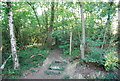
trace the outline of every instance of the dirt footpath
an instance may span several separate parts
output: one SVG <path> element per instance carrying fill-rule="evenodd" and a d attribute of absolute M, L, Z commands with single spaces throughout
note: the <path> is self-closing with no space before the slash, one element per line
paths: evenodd
<path fill-rule="evenodd" d="M 37 69 L 37 72 L 31 73 L 26 76 L 19 78 L 22 79 L 62 79 L 63 77 L 67 75 L 72 76 L 75 70 L 76 65 L 77 63 L 72 64 L 70 63 L 69 62 L 69 61 L 65 60 L 67 59 L 64 59 L 60 56 L 61 52 L 59 49 L 56 49 L 52 50 L 48 57 L 46 59 L 43 63 L 44 64 L 40 67 L 34 68 Z M 65 70 L 60 73 L 62 74 L 58 75 L 48 75 L 44 72 L 48 69 L 48 67 L 52 62 L 53 61 L 64 61 L 68 63 L 66 67 L 65 66 Z"/>

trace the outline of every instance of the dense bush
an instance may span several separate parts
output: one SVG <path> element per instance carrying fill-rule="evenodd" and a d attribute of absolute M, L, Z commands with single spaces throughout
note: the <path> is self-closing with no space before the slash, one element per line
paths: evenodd
<path fill-rule="evenodd" d="M 114 51 L 110 51 L 109 53 L 105 55 L 106 60 L 105 61 L 105 65 L 104 65 L 106 70 L 112 70 L 116 69 L 117 66 L 118 68 L 118 60 L 119 62 L 117 55 L 118 54 Z"/>

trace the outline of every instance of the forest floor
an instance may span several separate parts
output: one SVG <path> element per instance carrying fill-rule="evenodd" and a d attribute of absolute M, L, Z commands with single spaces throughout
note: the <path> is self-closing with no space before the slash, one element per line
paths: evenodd
<path fill-rule="evenodd" d="M 52 51 L 43 63 L 44 64 L 40 67 L 35 68 L 31 68 L 37 70 L 37 72 L 31 73 L 29 70 L 24 73 L 29 75 L 19 78 L 22 79 L 60 79 L 65 75 L 69 74 L 73 74 L 73 70 L 75 67 L 74 68 L 75 64 L 74 66 L 69 63 L 68 64 L 65 69 L 62 73 L 63 74 L 57 75 L 49 75 L 45 74 L 45 72 L 48 68 L 48 67 L 52 62 L 53 61 L 64 61 L 68 62 L 67 59 L 62 59 L 64 58 L 60 57 L 61 51 L 58 49 L 54 49 L 56 50 L 52 50 Z M 72 72 L 71 70 L 72 68 Z"/>
<path fill-rule="evenodd" d="M 28 70 L 25 72 L 24 73 L 25 76 L 20 77 L 19 79 L 68 79 L 66 78 L 73 79 L 95 79 L 97 77 L 103 77 L 107 74 L 109 73 L 105 71 L 104 70 L 102 67 L 97 67 L 96 65 L 92 64 L 82 64 L 78 62 L 80 61 L 69 62 L 70 59 L 68 58 L 66 59 L 65 57 L 65 59 L 60 56 L 62 55 L 59 55 L 63 52 L 59 49 L 55 49 L 51 51 L 49 55 L 43 63 L 44 64 L 40 67 L 32 68 L 29 70 Z M 60 70 L 61 74 L 57 75 L 59 74 L 54 74 L 50 75 L 52 74 L 49 75 L 44 72 L 48 70 L 48 68 L 53 61 L 63 61 L 67 62 L 67 64 L 65 68 L 65 70 L 61 71 Z M 30 70 L 34 70 L 36 72 L 31 72 Z M 56 72 L 55 70 L 54 72 Z"/>

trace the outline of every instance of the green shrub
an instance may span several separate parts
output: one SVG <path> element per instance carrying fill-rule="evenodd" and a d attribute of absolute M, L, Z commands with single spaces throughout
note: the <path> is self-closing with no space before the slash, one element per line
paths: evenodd
<path fill-rule="evenodd" d="M 64 79 L 70 79 L 70 76 L 69 75 L 65 75 L 61 78 Z"/>
<path fill-rule="evenodd" d="M 96 79 L 114 79 L 112 80 L 107 80 L 110 81 L 115 81 L 116 78 L 116 81 L 118 80 L 119 81 L 120 79 L 118 75 L 116 73 L 112 72 L 107 72 L 109 73 L 105 73 L 104 76 L 97 76 Z"/>
<path fill-rule="evenodd" d="M 41 66 L 43 61 L 45 60 L 48 55 L 48 52 L 50 52 L 46 49 L 42 49 L 42 47 L 27 47 L 29 48 L 19 50 L 18 53 L 19 60 L 21 71 L 20 69 L 20 73 L 19 71 L 15 71 L 13 68 L 13 62 L 11 57 L 6 64 L 6 65 L 3 71 L 2 70 L 3 76 L 3 78 L 6 79 L 12 79 L 17 78 L 22 75 L 22 73 L 26 70 L 30 69 L 32 67 L 37 67 Z M 7 53 L 5 54 L 3 55 L 5 55 L 4 58 L 6 58 L 11 54 Z M 35 70 L 31 70 L 31 72 L 35 72 Z M 38 54 L 42 54 L 43 56 L 38 55 Z M 31 56 L 34 56 L 32 59 Z"/>
<path fill-rule="evenodd" d="M 105 51 L 99 48 L 95 47 L 91 47 L 91 53 L 87 55 L 86 56 L 88 57 L 84 58 L 85 61 L 90 62 L 98 63 L 100 65 L 104 65 L 105 63 L 105 59 L 103 55 L 105 52 Z"/>
<path fill-rule="evenodd" d="M 116 69 L 116 68 L 118 65 L 118 57 L 115 55 L 118 54 L 114 51 L 110 51 L 107 55 L 106 53 L 106 57 L 105 55 L 106 59 L 105 65 L 104 65 L 106 70 L 112 70 Z"/>

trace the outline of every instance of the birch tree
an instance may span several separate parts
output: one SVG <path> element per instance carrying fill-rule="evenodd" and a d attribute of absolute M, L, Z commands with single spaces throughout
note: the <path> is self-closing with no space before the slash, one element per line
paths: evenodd
<path fill-rule="evenodd" d="M 84 50 L 85 44 L 85 30 L 84 17 L 83 11 L 82 2 L 80 2 L 80 6 L 81 16 L 82 28 L 82 38 L 80 46 L 81 54 L 81 58 L 83 59 L 84 58 L 85 48 Z"/>
<path fill-rule="evenodd" d="M 8 25 L 10 33 L 10 41 L 11 45 L 12 57 L 14 65 L 14 69 L 17 70 L 15 69 L 19 69 L 19 63 L 17 54 L 16 45 L 16 41 L 14 33 L 13 24 L 13 20 L 12 15 L 13 17 L 12 8 L 11 2 L 7 2 L 8 10 Z"/>

